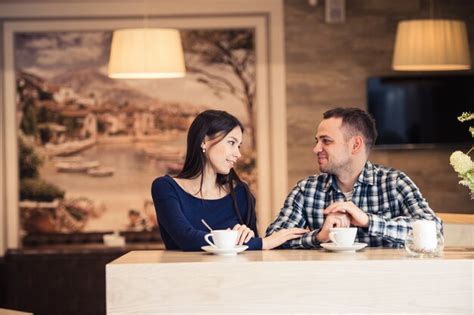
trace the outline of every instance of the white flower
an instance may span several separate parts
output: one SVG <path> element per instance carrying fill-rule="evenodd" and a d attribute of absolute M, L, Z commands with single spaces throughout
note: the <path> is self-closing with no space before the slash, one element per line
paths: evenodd
<path fill-rule="evenodd" d="M 474 149 L 474 145 L 472 145 L 470 150 L 466 154 L 460 151 L 456 151 L 451 154 L 450 159 L 450 163 L 458 174 L 461 179 L 460 184 L 468 187 L 470 191 L 471 199 L 474 199 L 474 164 L 469 155 Z M 470 120 L 474 120 L 474 113 L 469 112 L 465 112 L 457 118 L 461 122 L 469 121 Z M 469 131 L 474 139 L 474 127 L 470 126 Z"/>
<path fill-rule="evenodd" d="M 450 159 L 450 163 L 453 167 L 456 172 L 460 174 L 464 174 L 468 172 L 473 168 L 474 168 L 474 164 L 471 159 L 468 155 L 460 151 L 456 151 L 451 154 Z"/>
<path fill-rule="evenodd" d="M 461 122 L 470 121 L 468 120 L 473 120 L 474 118 L 474 113 L 467 112 L 463 112 L 461 116 L 458 117 L 458 120 Z"/>

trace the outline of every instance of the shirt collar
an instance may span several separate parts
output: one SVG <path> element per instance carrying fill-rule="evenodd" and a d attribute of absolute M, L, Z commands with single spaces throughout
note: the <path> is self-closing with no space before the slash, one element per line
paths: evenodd
<path fill-rule="evenodd" d="M 328 172 L 323 188 L 323 189 L 326 193 L 327 192 L 331 189 L 331 187 L 335 190 L 337 190 L 337 183 L 335 178 L 333 174 L 329 174 Z"/>
<path fill-rule="evenodd" d="M 355 184 L 357 187 L 358 183 L 370 185 L 374 185 L 375 181 L 375 169 L 374 171 L 375 166 L 369 161 L 367 161 Z M 333 174 L 327 174 L 327 177 L 324 186 L 324 191 L 328 192 L 331 187 L 335 190 L 338 190 L 336 178 Z"/>
<path fill-rule="evenodd" d="M 357 180 L 358 183 L 362 183 L 364 184 L 371 185 L 371 186 L 375 184 L 375 166 L 369 161 L 367 161 L 364 167 Z"/>

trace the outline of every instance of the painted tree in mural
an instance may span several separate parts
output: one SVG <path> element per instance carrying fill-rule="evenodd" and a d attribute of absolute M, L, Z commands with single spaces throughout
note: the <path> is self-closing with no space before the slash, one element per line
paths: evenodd
<path fill-rule="evenodd" d="M 255 98 L 255 68 L 254 33 L 250 30 L 229 30 L 225 31 L 191 31 L 183 33 L 185 51 L 187 55 L 187 71 L 193 73 L 198 76 L 197 81 L 206 85 L 213 90 L 216 95 L 226 93 L 237 97 L 246 107 L 250 123 L 253 127 L 255 122 L 253 113 Z M 209 65 L 220 67 L 224 70 L 230 70 L 234 78 L 229 77 L 228 71 L 211 71 Z M 252 148 L 256 148 L 255 133 L 252 129 Z"/>

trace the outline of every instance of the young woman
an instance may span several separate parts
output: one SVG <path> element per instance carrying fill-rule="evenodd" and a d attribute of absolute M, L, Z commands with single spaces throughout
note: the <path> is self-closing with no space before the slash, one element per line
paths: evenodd
<path fill-rule="evenodd" d="M 254 250 L 275 248 L 288 240 L 299 237 L 307 231 L 299 228 L 283 229 L 263 239 L 258 237 L 255 209 L 255 200 L 246 183 L 242 182 L 234 170 L 234 166 L 241 155 L 240 150 L 244 128 L 240 121 L 225 111 L 208 110 L 199 114 L 192 123 L 188 132 L 187 141 L 187 151 L 184 165 L 182 170 L 175 178 L 165 176 L 155 179 L 152 185 L 152 195 L 158 220 L 161 235 L 167 249 L 176 249 L 188 251 L 197 251 L 207 244 L 203 237 L 209 232 L 201 221 L 203 219 L 214 229 L 225 229 L 230 228 L 239 232 L 238 245 L 244 244 Z"/>

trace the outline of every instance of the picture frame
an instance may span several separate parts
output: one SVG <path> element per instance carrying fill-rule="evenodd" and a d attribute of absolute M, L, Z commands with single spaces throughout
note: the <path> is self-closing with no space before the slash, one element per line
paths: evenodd
<path fill-rule="evenodd" d="M 255 116 L 259 189 L 256 197 L 259 228 L 261 234 L 279 210 L 287 192 L 286 125 L 283 25 L 283 5 L 281 0 L 265 0 L 256 2 L 244 0 L 227 1 L 211 0 L 199 1 L 199 5 L 193 1 L 166 1 L 148 4 L 146 17 L 148 26 L 184 29 L 207 28 L 254 28 L 256 39 L 256 97 Z M 0 133 L 1 162 L 0 175 L 0 195 L 1 199 L 0 224 L 3 234 L 0 251 L 4 252 L 7 248 L 14 248 L 20 246 L 18 199 L 18 147 L 16 131 L 18 122 L 15 118 L 14 34 L 18 32 L 39 31 L 112 30 L 120 28 L 139 27 L 143 24 L 144 12 L 142 7 L 120 1 L 103 3 L 90 2 L 25 4 L 18 5 L 8 4 L 0 4 L 1 40 L 1 58 L 3 65 L 0 94 L 1 105 L 0 116 L 2 127 Z"/>

